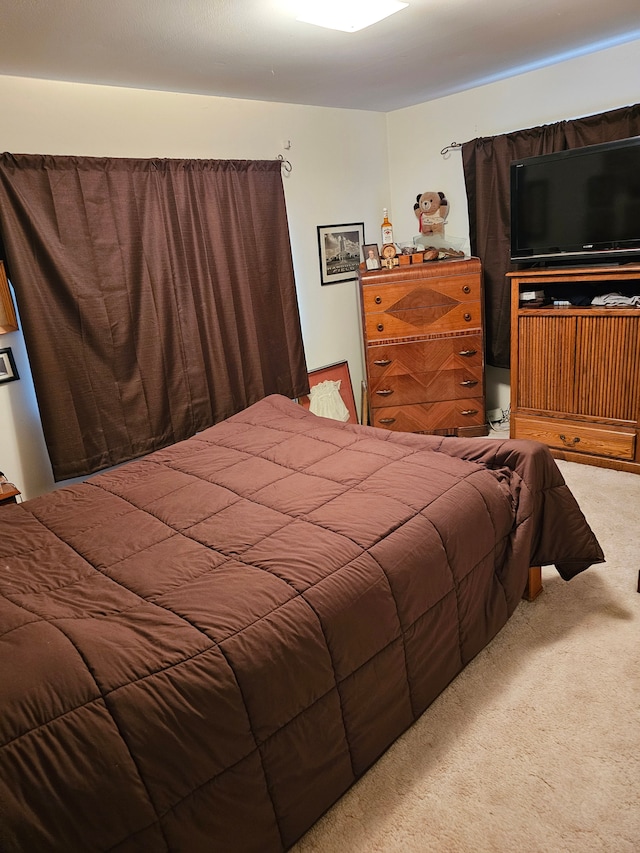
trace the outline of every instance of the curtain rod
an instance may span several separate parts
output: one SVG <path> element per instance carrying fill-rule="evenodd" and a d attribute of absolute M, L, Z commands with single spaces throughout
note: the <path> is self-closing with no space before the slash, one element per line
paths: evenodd
<path fill-rule="evenodd" d="M 462 148 L 462 143 L 453 142 L 442 149 L 440 153 L 443 156 L 449 152 L 449 151 Z"/>
<path fill-rule="evenodd" d="M 280 160 L 282 166 L 288 174 L 292 172 L 292 166 L 289 160 L 284 158 L 282 154 L 278 154 L 276 159 Z"/>

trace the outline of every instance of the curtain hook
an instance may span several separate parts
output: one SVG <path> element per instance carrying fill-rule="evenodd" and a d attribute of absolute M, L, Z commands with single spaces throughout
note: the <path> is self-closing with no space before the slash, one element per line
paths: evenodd
<path fill-rule="evenodd" d="M 284 158 L 282 154 L 278 154 L 277 157 L 278 160 L 281 161 L 282 166 L 287 173 L 291 173 L 292 169 L 292 166 L 289 160 Z"/>
<path fill-rule="evenodd" d="M 462 148 L 462 143 L 453 142 L 443 148 L 440 152 L 442 156 L 446 155 L 449 151 Z"/>

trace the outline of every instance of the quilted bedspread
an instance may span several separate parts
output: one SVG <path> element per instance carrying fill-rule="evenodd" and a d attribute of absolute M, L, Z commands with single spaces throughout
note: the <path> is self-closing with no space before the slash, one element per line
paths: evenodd
<path fill-rule="evenodd" d="M 530 565 L 554 563 L 566 580 L 604 556 L 546 447 L 531 442 L 408 435 L 324 420 L 275 395 L 188 440 L 80 484 L 0 510 L 0 848 L 4 851 L 157 851 L 270 853 L 288 848 L 370 766 L 503 626 L 521 599 Z"/>

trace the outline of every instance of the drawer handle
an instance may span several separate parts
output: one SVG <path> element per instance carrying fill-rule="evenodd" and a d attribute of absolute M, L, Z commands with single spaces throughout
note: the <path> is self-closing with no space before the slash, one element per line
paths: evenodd
<path fill-rule="evenodd" d="M 459 384 L 464 387 L 470 387 L 474 386 L 478 384 L 478 380 L 468 379 L 461 381 Z"/>
<path fill-rule="evenodd" d="M 471 321 L 472 318 L 470 313 L 465 313 L 464 316 L 464 320 L 468 322 Z"/>
<path fill-rule="evenodd" d="M 382 389 L 375 392 L 375 393 L 381 396 L 385 396 L 385 397 L 390 395 L 394 393 L 392 389 Z"/>
<path fill-rule="evenodd" d="M 391 364 L 393 362 L 389 359 L 381 359 L 377 360 L 374 360 L 374 364 L 378 366 L 387 366 Z"/>
<path fill-rule="evenodd" d="M 474 356 L 477 352 L 477 350 L 462 350 L 464 351 L 459 351 L 459 355 L 463 357 L 469 357 Z"/>
<path fill-rule="evenodd" d="M 474 409 L 469 409 L 461 411 L 461 415 L 466 416 L 470 416 L 478 414 L 478 410 Z"/>
<path fill-rule="evenodd" d="M 377 327 L 377 331 L 381 332 L 384 330 L 384 326 L 382 323 L 378 323 L 376 329 Z"/>
<path fill-rule="evenodd" d="M 576 444 L 580 442 L 580 438 L 578 437 L 568 440 L 564 434 L 560 434 L 559 436 L 562 441 L 566 446 L 571 447 L 575 446 Z"/>
<path fill-rule="evenodd" d="M 465 294 L 469 294 L 471 292 L 471 288 L 467 285 L 464 285 L 462 289 Z"/>
<path fill-rule="evenodd" d="M 378 423 L 385 424 L 391 424 L 395 422 L 395 418 L 381 418 Z"/>
<path fill-rule="evenodd" d="M 376 296 L 374 301 L 375 301 L 376 304 L 381 304 L 382 300 L 380 296 Z"/>

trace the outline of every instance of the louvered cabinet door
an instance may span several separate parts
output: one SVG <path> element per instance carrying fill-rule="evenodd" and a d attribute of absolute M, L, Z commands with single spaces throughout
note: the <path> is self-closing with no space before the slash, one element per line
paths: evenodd
<path fill-rule="evenodd" d="M 429 262 L 396 270 L 360 274 L 360 284 L 370 419 L 373 425 L 393 430 L 458 435 L 487 435 L 484 393 L 484 349 L 481 269 L 477 258 L 454 262 Z"/>
<path fill-rule="evenodd" d="M 543 307 L 530 308 L 520 303 L 520 290 L 547 287 L 550 293 L 557 283 L 574 283 L 584 289 L 592 284 L 595 293 L 610 285 L 612 291 L 636 286 L 640 295 L 640 265 L 622 267 L 547 271 L 512 274 L 511 437 L 533 439 L 547 444 L 556 457 L 640 473 L 640 309 L 631 307 L 572 306 L 563 308 Z"/>
<path fill-rule="evenodd" d="M 518 327 L 520 355 L 518 362 L 517 407 L 549 413 L 571 412 L 574 408 L 576 363 L 576 329 L 575 316 L 553 316 L 548 312 L 542 316 L 521 315 L 518 319 Z"/>

